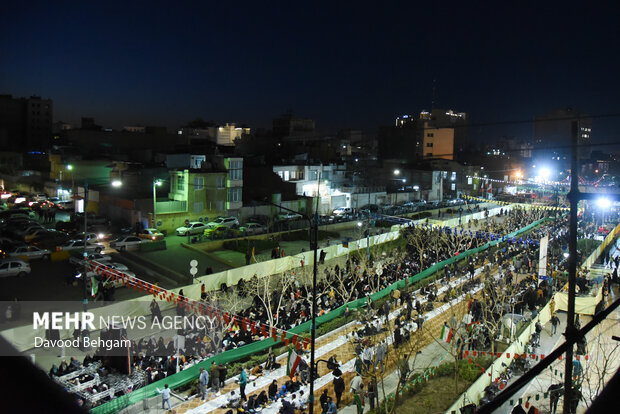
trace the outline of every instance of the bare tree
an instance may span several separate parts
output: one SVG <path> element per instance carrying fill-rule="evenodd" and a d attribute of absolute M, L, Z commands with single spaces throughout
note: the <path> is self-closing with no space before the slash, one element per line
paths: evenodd
<path fill-rule="evenodd" d="M 295 278 L 292 274 L 279 273 L 277 274 L 268 274 L 260 278 L 254 277 L 248 281 L 248 291 L 252 293 L 263 307 L 268 323 L 270 329 L 278 326 L 278 317 L 287 298 L 287 294 L 295 282 Z"/>
<path fill-rule="evenodd" d="M 619 322 L 610 320 L 603 323 L 605 326 L 598 325 L 588 336 L 591 341 L 588 353 L 590 358 L 586 362 L 584 356 L 580 357 L 579 364 L 574 365 L 582 365 L 582 374 L 576 380 L 581 381 L 581 391 L 583 395 L 586 406 L 590 406 L 617 370 L 620 364 L 620 343 L 611 338 L 613 331 L 617 332 Z"/>

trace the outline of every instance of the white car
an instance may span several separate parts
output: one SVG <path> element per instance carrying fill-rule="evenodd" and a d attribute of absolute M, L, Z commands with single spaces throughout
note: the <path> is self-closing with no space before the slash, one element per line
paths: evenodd
<path fill-rule="evenodd" d="M 97 234 L 98 233 L 90 232 L 82 233 L 75 234 L 74 239 L 77 240 L 84 240 L 84 236 L 85 236 L 87 241 L 90 242 L 96 242 L 99 238 Z"/>
<path fill-rule="evenodd" d="M 203 233 L 207 226 L 204 222 L 190 222 L 187 226 L 183 226 L 176 229 L 177 235 L 181 236 L 192 235 L 203 234 Z"/>
<path fill-rule="evenodd" d="M 20 277 L 30 273 L 31 271 L 30 265 L 22 260 L 14 259 L 13 259 L 2 262 L 0 265 L 0 277 L 7 277 L 16 276 Z"/>
<path fill-rule="evenodd" d="M 84 250 L 84 240 L 71 240 L 59 246 L 61 250 L 71 251 L 80 250 Z M 86 241 L 86 251 L 89 252 L 101 253 L 105 247 L 102 245 L 97 243 L 93 243 Z"/>
<path fill-rule="evenodd" d="M 13 250 L 7 253 L 7 256 L 17 258 L 28 260 L 35 259 L 44 259 L 48 260 L 50 257 L 51 251 L 46 249 L 41 249 L 35 246 L 18 246 Z"/>
<path fill-rule="evenodd" d="M 141 243 L 149 241 L 135 236 L 123 236 L 115 240 L 110 243 L 110 247 L 118 250 L 123 251 L 129 248 L 138 248 Z"/>
<path fill-rule="evenodd" d="M 237 218 L 233 217 L 220 217 L 207 224 L 208 225 L 222 225 L 227 227 L 228 228 L 238 227 L 239 226 L 239 222 Z"/>
<path fill-rule="evenodd" d="M 339 207 L 334 210 L 333 211 L 333 215 L 340 216 L 338 215 L 352 214 L 353 212 L 352 208 L 348 207 Z"/>
<path fill-rule="evenodd" d="M 302 214 L 287 212 L 283 212 L 285 213 L 279 213 L 278 216 L 278 220 L 298 220 L 303 218 Z"/>
<path fill-rule="evenodd" d="M 242 234 L 248 235 L 252 235 L 266 233 L 268 229 L 264 226 L 258 223 L 254 223 L 250 222 L 251 223 L 247 223 L 239 229 Z"/>
<path fill-rule="evenodd" d="M 115 262 L 112 262 L 108 263 L 102 263 L 101 265 L 106 267 L 104 269 L 112 270 L 116 270 L 126 275 L 131 277 L 135 277 L 137 275 L 131 271 L 129 269 L 126 265 L 119 263 Z M 97 268 L 100 266 L 96 266 L 92 271 L 97 272 Z"/>
<path fill-rule="evenodd" d="M 87 257 L 88 262 L 93 261 L 101 263 L 104 263 L 112 260 L 112 257 L 108 255 L 104 255 L 99 253 L 90 253 Z M 78 257 L 72 257 L 69 259 L 70 263 L 77 265 L 83 265 L 84 263 L 82 258 Z"/>

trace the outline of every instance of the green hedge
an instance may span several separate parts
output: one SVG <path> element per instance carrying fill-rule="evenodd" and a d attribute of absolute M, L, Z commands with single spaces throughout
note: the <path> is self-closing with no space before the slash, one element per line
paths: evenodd
<path fill-rule="evenodd" d="M 139 246 L 141 251 L 145 252 L 152 251 L 162 250 L 166 250 L 166 241 L 164 240 L 156 240 L 158 241 L 154 241 L 147 243 L 141 243 Z"/>

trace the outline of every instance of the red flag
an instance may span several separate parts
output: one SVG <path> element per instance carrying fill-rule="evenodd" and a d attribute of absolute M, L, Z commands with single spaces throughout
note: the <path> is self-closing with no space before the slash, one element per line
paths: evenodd
<path fill-rule="evenodd" d="M 228 325 L 230 318 L 229 320 L 229 315 L 227 311 L 225 314 L 224 312 L 224 321 L 226 325 Z"/>
<path fill-rule="evenodd" d="M 468 356 L 469 355 L 469 351 L 466 350 L 464 353 L 464 358 Z"/>
<path fill-rule="evenodd" d="M 296 345 L 297 345 L 298 339 L 298 337 L 295 333 L 292 338 L 292 343 Z"/>
<path fill-rule="evenodd" d="M 261 327 L 261 333 L 265 339 L 266 338 L 268 337 L 268 336 L 266 328 L 266 325 L 262 324 Z"/>
<path fill-rule="evenodd" d="M 275 342 L 277 342 L 278 338 L 277 337 L 277 333 L 275 328 L 273 326 L 272 329 L 271 334 Z"/>
<path fill-rule="evenodd" d="M 256 335 L 257 333 L 256 323 L 257 322 L 253 321 L 251 323 L 251 330 L 253 335 Z"/>
<path fill-rule="evenodd" d="M 585 360 L 588 361 L 589 359 L 589 355 L 585 355 Z"/>
<path fill-rule="evenodd" d="M 287 338 L 285 338 L 284 342 L 286 347 L 287 346 L 289 345 L 289 339 Z"/>
<path fill-rule="evenodd" d="M 477 355 L 477 351 L 473 351 L 473 356 L 476 357 Z"/>
<path fill-rule="evenodd" d="M 303 344 L 304 349 L 307 348 L 310 342 L 310 339 L 309 338 L 305 338 Z"/>
<path fill-rule="evenodd" d="M 246 317 L 245 316 L 242 320 L 241 328 L 245 333 L 247 330 L 248 318 Z"/>
<path fill-rule="evenodd" d="M 281 341 L 284 341 L 286 338 L 286 331 L 282 331 L 281 337 Z"/>

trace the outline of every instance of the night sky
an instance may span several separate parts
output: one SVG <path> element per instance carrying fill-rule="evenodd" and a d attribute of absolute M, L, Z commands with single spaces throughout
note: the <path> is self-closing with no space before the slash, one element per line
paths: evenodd
<path fill-rule="evenodd" d="M 530 9 L 521 2 L 513 8 L 489 8 L 473 2 L 410 2 L 400 7 L 387 2 L 346 2 L 339 6 L 322 3 L 222 2 L 94 2 L 26 2 L 5 2 L 0 19 L 0 92 L 21 96 L 38 95 L 55 100 L 54 118 L 78 125 L 81 116 L 94 116 L 98 124 L 115 128 L 125 125 L 163 125 L 173 128 L 199 116 L 208 121 L 246 123 L 252 127 L 270 127 L 272 118 L 291 108 L 296 115 L 315 118 L 318 131 L 334 132 L 341 128 L 359 128 L 372 131 L 382 124 L 392 124 L 395 116 L 431 108 L 434 78 L 436 82 L 436 106 L 468 112 L 472 123 L 529 119 L 555 108 L 568 106 L 593 114 L 620 112 L 620 37 L 618 29 L 619 6 L 604 9 L 585 3 L 560 2 Z M 619 120 L 599 122 L 594 138 L 603 142 L 615 141 Z M 487 128 L 480 134 L 518 134 L 528 139 L 533 127 L 521 125 Z"/>

